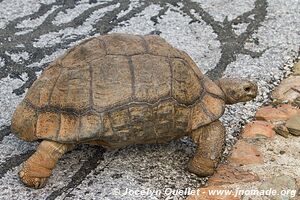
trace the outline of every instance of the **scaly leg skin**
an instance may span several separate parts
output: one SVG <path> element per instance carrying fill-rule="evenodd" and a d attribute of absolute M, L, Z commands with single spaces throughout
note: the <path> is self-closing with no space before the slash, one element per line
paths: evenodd
<path fill-rule="evenodd" d="M 24 163 L 22 168 L 19 173 L 19 176 L 22 182 L 29 187 L 36 188 L 36 189 L 44 187 L 48 178 L 49 178 L 58 160 L 62 157 L 64 153 L 73 149 L 75 145 L 73 144 L 65 144 L 59 143 L 52 141 L 47 141 L 45 140 L 40 143 L 35 153 Z"/>
<path fill-rule="evenodd" d="M 188 170 L 193 173 L 201 177 L 210 176 L 214 173 L 216 167 L 220 160 L 225 142 L 225 128 L 221 122 L 218 120 L 205 126 L 199 128 L 193 131 L 191 135 L 193 140 L 198 146 L 195 154 L 193 158 L 189 161 L 188 166 Z"/>

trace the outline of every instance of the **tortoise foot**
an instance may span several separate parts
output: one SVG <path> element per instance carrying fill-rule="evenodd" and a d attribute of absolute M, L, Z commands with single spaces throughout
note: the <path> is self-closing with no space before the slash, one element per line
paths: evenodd
<path fill-rule="evenodd" d="M 42 187 L 45 186 L 46 180 L 50 177 L 52 173 L 52 169 L 53 169 L 56 162 L 48 156 L 47 152 L 42 149 L 44 148 L 39 147 L 37 151 L 24 163 L 19 173 L 19 176 L 21 180 L 26 186 L 37 189 Z"/>
<path fill-rule="evenodd" d="M 19 176 L 21 180 L 26 186 L 37 189 L 45 186 L 46 182 L 51 175 L 54 168 L 59 158 L 66 152 L 74 147 L 74 145 L 66 144 L 62 144 L 55 142 L 46 140 L 41 142 L 36 151 L 24 164 L 20 172 L 19 171 Z"/>
<path fill-rule="evenodd" d="M 27 186 L 32 188 L 39 189 L 44 187 L 48 179 L 48 177 L 39 177 L 31 176 L 23 170 L 22 170 L 19 172 L 19 176 L 22 182 Z"/>
<path fill-rule="evenodd" d="M 188 165 L 188 169 L 190 172 L 195 174 L 201 177 L 204 177 L 213 175 L 214 172 L 216 167 L 216 161 L 214 161 L 210 159 L 204 158 L 195 157 L 189 161 Z"/>

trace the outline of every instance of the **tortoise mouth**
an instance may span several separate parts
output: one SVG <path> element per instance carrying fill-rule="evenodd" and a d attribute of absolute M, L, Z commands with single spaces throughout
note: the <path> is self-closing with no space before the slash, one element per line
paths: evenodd
<path fill-rule="evenodd" d="M 257 95 L 257 93 L 254 93 L 250 95 L 247 95 L 251 98 L 255 98 Z"/>

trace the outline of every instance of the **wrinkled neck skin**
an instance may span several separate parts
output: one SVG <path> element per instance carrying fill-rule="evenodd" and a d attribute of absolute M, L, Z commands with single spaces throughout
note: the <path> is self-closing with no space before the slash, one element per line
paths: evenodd
<path fill-rule="evenodd" d="M 225 83 L 223 82 L 225 81 L 217 80 L 214 82 L 219 86 L 222 91 L 224 95 L 225 104 L 230 104 L 228 105 L 234 104 L 239 102 L 229 96 L 229 95 L 227 94 L 231 92 L 227 90 L 228 86 L 227 87 L 225 87 L 221 85 Z"/>

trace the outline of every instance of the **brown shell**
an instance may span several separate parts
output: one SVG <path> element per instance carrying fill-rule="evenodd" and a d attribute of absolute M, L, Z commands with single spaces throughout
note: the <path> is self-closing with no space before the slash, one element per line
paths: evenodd
<path fill-rule="evenodd" d="M 133 143 L 137 140 L 145 143 L 173 139 L 181 136 L 187 132 L 209 123 L 217 119 L 223 114 L 224 108 L 223 94 L 219 87 L 202 73 L 190 57 L 185 53 L 173 47 L 160 37 L 152 35 L 143 36 L 122 34 L 110 34 L 89 39 L 74 47 L 44 70 L 41 76 L 36 80 L 28 91 L 25 98 L 16 109 L 12 122 L 12 129 L 24 140 L 47 139 L 63 142 L 77 142 L 97 140 L 113 144 L 120 142 Z"/>

